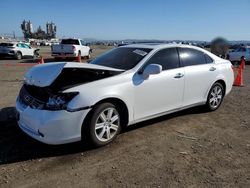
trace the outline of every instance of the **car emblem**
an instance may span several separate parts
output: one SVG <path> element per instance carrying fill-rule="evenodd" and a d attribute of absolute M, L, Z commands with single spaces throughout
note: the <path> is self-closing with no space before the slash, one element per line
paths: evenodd
<path fill-rule="evenodd" d="M 24 96 L 25 101 L 27 101 L 27 103 L 30 99 L 30 97 L 26 95 L 27 96 Z"/>

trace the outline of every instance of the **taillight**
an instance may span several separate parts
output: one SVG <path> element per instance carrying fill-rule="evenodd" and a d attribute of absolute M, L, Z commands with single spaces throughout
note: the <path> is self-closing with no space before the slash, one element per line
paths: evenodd
<path fill-rule="evenodd" d="M 74 52 L 76 49 L 76 48 L 73 44 L 72 49 Z"/>

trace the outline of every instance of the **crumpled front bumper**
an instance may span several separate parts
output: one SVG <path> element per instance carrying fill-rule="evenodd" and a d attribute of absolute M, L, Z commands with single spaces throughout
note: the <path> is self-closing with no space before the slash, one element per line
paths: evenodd
<path fill-rule="evenodd" d="M 73 112 L 69 112 L 64 110 L 55 111 L 41 110 L 37 109 L 33 109 L 28 106 L 26 106 L 20 102 L 17 97 L 16 103 L 16 107 L 18 114 L 18 123 L 20 128 L 27 134 L 33 138 L 41 142 L 54 145 L 61 144 L 69 143 L 79 141 L 81 140 L 81 132 L 83 121 L 90 109 Z"/>

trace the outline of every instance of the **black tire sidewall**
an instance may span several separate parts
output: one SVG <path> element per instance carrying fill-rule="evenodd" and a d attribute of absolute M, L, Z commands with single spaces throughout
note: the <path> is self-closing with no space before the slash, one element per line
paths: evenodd
<path fill-rule="evenodd" d="M 22 55 L 21 52 L 17 51 L 19 52 L 16 52 L 16 58 L 17 60 L 21 60 L 22 59 Z"/>
<path fill-rule="evenodd" d="M 121 113 L 117 107 L 114 104 L 110 103 L 102 103 L 95 106 L 92 113 L 86 126 L 86 133 L 87 141 L 91 143 L 90 144 L 96 147 L 100 147 L 108 144 L 114 140 L 120 132 L 121 130 Z M 95 126 L 96 120 L 99 116 L 102 111 L 108 108 L 115 108 L 117 111 L 119 115 L 120 121 L 118 129 L 115 136 L 111 139 L 109 141 L 103 142 L 98 139 L 95 134 Z"/>
<path fill-rule="evenodd" d="M 224 89 L 223 85 L 218 82 L 216 82 L 216 84 L 215 82 L 209 91 L 206 104 L 208 110 L 210 111 L 214 111 L 218 109 L 222 103 L 224 98 L 225 93 L 225 89 Z M 214 87 L 215 87 L 218 86 L 222 89 L 222 98 L 219 105 L 215 108 L 212 107 L 209 102 L 211 93 Z"/>

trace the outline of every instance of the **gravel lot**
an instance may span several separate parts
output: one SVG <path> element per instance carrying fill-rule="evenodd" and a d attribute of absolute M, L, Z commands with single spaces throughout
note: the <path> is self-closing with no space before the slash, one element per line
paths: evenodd
<path fill-rule="evenodd" d="M 243 73 L 245 87 L 234 87 L 232 91 L 225 99 L 220 109 L 214 112 L 207 113 L 199 107 L 190 109 L 134 125 L 126 130 L 111 144 L 102 148 L 92 149 L 81 143 L 76 143 L 59 146 L 51 146 L 40 143 L 30 138 L 20 131 L 15 120 L 15 99 L 22 84 L 23 75 L 30 67 L 34 65 L 33 60 L 23 60 L 19 61 L 9 59 L 0 61 L 0 165 L 0 187 L 123 187 L 250 187 L 250 68 L 248 64 Z M 49 48 L 43 47 L 41 53 L 47 62 L 52 60 L 49 54 Z M 93 57 L 108 50 L 104 47 L 95 47 Z"/>

